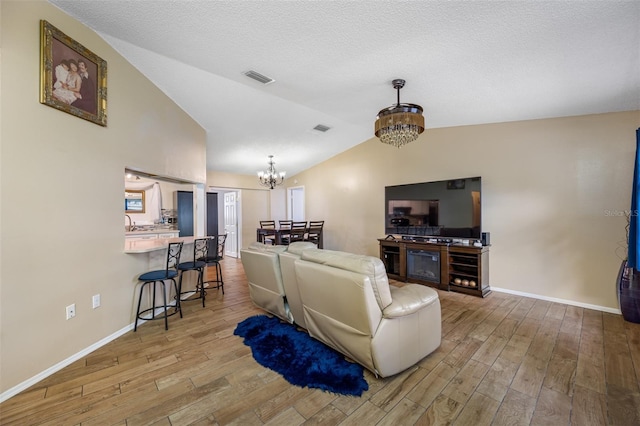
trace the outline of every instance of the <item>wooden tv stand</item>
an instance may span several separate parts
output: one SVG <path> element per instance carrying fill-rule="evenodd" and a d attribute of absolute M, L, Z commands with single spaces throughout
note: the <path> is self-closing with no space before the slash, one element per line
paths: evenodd
<path fill-rule="evenodd" d="M 477 296 L 484 297 L 491 292 L 489 284 L 489 247 L 485 246 L 481 247 L 456 243 L 442 243 L 403 239 L 379 239 L 380 247 L 380 257 L 385 265 L 388 276 L 399 281 L 417 283 L 436 287 L 441 290 L 460 292 Z M 425 263 L 426 267 L 414 265 Z"/>

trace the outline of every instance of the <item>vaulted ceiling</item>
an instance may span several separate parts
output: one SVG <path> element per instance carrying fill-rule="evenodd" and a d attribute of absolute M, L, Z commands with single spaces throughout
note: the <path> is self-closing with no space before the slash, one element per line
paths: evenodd
<path fill-rule="evenodd" d="M 100 34 L 103 38 L 207 130 L 207 167 L 213 170 L 249 174 L 265 168 L 268 154 L 274 154 L 278 168 L 292 175 L 373 137 L 373 126 L 378 111 L 397 102 L 391 79 L 407 79 L 400 101 L 419 104 L 424 108 L 427 129 L 434 128 L 632 110 L 640 110 L 640 3 L 635 1 L 321 1 L 49 0 L 53 4 Z M 267 86 L 244 75 L 249 69 L 276 80 Z M 319 124 L 331 128 L 324 133 L 313 129 Z"/>

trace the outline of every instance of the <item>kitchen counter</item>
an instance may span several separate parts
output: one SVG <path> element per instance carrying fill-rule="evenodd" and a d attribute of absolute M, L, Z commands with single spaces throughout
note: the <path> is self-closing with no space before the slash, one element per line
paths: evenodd
<path fill-rule="evenodd" d="M 154 228 L 150 229 L 145 229 L 130 231 L 125 231 L 125 240 L 138 240 L 161 239 L 174 238 L 179 237 L 179 230 L 175 229 L 165 228 Z"/>
<path fill-rule="evenodd" d="M 155 234 L 172 233 L 179 232 L 179 230 L 178 229 L 168 228 L 155 228 L 151 229 L 144 229 L 129 231 L 125 231 L 125 236 L 140 235 Z"/>
<path fill-rule="evenodd" d="M 166 250 L 170 242 L 183 242 L 184 245 L 193 244 L 193 242 L 196 237 L 178 237 L 176 238 L 143 239 L 139 240 L 135 239 L 125 239 L 124 248 L 124 252 L 129 254 L 154 252 L 161 250 Z"/>

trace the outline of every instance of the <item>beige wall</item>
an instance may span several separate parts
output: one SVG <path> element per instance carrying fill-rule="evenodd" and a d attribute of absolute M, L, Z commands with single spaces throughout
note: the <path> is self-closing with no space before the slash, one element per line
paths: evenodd
<path fill-rule="evenodd" d="M 4 1 L 0 3 L 2 51 L 0 74 L 2 90 L 0 102 L 2 126 L 0 130 L 0 230 L 1 234 L 0 259 L 0 392 L 5 392 L 129 326 L 133 322 L 134 292 L 137 276 L 147 268 L 147 256 L 123 254 L 124 235 L 122 202 L 125 167 L 194 182 L 206 183 L 206 135 L 203 129 L 93 32 L 48 3 L 41 1 Z M 39 103 L 39 19 L 43 18 L 108 62 L 108 127 L 102 127 Z M 65 321 L 65 306 L 76 303 L 77 317 Z M 93 294 L 101 294 L 102 306 L 95 310 L 90 307 Z"/>
<path fill-rule="evenodd" d="M 177 198 L 176 191 L 194 191 L 193 185 L 167 182 L 161 180 L 157 180 L 158 184 L 159 183 L 162 195 L 162 209 L 177 209 Z"/>
<path fill-rule="evenodd" d="M 629 210 L 635 146 L 635 131 L 640 125 L 640 111 L 621 113 L 427 130 L 417 141 L 401 149 L 390 147 L 372 139 L 292 178 L 306 188 L 306 218 L 325 219 L 325 247 L 378 256 L 378 238 L 384 237 L 384 186 L 482 175 L 482 228 L 491 233 L 490 284 L 495 287 L 618 310 L 615 282 L 623 251 L 618 248 L 625 240 L 625 218 L 607 213 Z"/>
<path fill-rule="evenodd" d="M 268 190 L 260 186 L 258 182 L 257 176 L 249 175 L 244 175 L 208 170 L 207 173 L 207 187 L 243 189 L 260 190 L 268 191 Z"/>

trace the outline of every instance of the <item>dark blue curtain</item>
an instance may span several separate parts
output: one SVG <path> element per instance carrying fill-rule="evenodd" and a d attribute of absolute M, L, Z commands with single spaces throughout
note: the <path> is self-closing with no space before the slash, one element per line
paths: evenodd
<path fill-rule="evenodd" d="M 640 127 L 636 132 L 636 150 L 634 172 L 632 186 L 629 233 L 628 254 L 628 267 L 633 268 L 637 270 L 640 263 L 640 252 L 638 249 L 638 242 L 640 239 L 640 196 L 640 175 Z"/>

